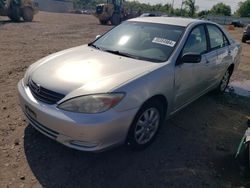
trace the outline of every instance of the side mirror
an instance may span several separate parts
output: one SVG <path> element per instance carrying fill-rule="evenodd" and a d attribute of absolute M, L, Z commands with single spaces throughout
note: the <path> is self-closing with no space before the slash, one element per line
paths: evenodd
<path fill-rule="evenodd" d="M 188 54 L 184 54 L 181 59 L 181 62 L 184 63 L 199 63 L 200 62 L 202 58 L 200 54 L 196 54 L 192 53 L 194 54 L 190 53 L 186 53 Z"/>
<path fill-rule="evenodd" d="M 97 35 L 95 39 L 97 39 L 101 37 L 101 35 Z"/>

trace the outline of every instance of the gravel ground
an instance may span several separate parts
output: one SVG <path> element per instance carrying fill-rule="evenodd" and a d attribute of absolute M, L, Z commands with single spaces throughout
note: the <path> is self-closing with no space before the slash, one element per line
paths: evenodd
<path fill-rule="evenodd" d="M 81 152 L 70 149 L 44 136 L 32 128 L 26 121 L 19 107 L 16 86 L 18 81 L 22 78 L 27 67 L 37 60 L 49 54 L 71 47 L 89 42 L 94 39 L 97 34 L 101 34 L 110 29 L 112 26 L 101 26 L 93 16 L 66 14 L 56 14 L 40 12 L 32 23 L 10 23 L 5 17 L 0 17 L 0 71 L 0 114 L 0 168 L 0 187 L 85 187 L 97 188 L 102 187 L 130 187 L 227 187 L 249 187 L 249 176 L 239 168 L 234 158 L 238 143 L 246 128 L 246 122 L 250 112 L 250 99 L 242 97 L 229 93 L 222 96 L 215 96 L 211 94 L 207 94 L 165 122 L 155 142 L 148 149 L 135 153 L 125 146 L 97 154 Z M 243 44 L 241 64 L 231 79 L 241 81 L 246 79 L 250 81 L 250 44 Z M 243 29 L 237 29 L 230 33 L 239 40 Z"/>

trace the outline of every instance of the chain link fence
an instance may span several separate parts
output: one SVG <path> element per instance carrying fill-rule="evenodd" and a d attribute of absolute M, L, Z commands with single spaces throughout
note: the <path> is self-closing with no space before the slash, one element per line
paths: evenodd
<path fill-rule="evenodd" d="M 73 10 L 73 2 L 69 0 L 35 0 L 39 5 L 39 10 L 43 11 L 52 12 L 65 13 L 70 11 Z"/>
<path fill-rule="evenodd" d="M 215 22 L 222 25 L 226 25 L 230 24 L 233 20 L 238 20 L 242 21 L 242 23 L 246 24 L 250 24 L 250 18 L 245 17 L 239 18 L 240 17 L 224 16 L 215 16 L 209 15 L 205 18 L 211 21 Z"/>

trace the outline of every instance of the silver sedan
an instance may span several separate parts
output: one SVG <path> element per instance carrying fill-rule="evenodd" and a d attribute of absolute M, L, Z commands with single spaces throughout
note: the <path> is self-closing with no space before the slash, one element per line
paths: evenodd
<path fill-rule="evenodd" d="M 45 135 L 69 147 L 84 151 L 100 151 L 120 144 L 127 143 L 134 149 L 142 149 L 152 143 L 164 120 L 190 103 L 209 91 L 214 90 L 219 93 L 224 92 L 228 84 L 230 77 L 239 64 L 240 53 L 241 49 L 239 43 L 232 39 L 223 27 L 211 22 L 191 19 L 162 17 L 146 17 L 144 18 L 136 18 L 125 22 L 99 37 L 89 44 L 69 49 L 53 54 L 38 61 L 29 67 L 24 77 L 18 84 L 21 107 L 32 126 Z"/>

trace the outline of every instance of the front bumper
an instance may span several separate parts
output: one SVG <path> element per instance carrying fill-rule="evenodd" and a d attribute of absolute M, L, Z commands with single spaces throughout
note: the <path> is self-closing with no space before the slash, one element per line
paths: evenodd
<path fill-rule="evenodd" d="M 23 111 L 31 125 L 45 135 L 71 148 L 84 151 L 91 151 L 96 152 L 104 150 L 110 147 L 124 143 L 126 139 L 129 128 L 138 109 L 133 109 L 126 111 L 118 112 L 113 109 L 109 110 L 106 112 L 98 114 L 87 114 L 75 113 L 61 110 L 56 107 L 56 105 L 49 105 L 36 100 L 32 95 L 28 87 L 24 85 L 23 79 L 18 84 L 18 91 L 20 100 L 20 104 Z"/>

